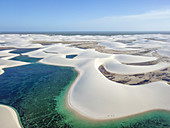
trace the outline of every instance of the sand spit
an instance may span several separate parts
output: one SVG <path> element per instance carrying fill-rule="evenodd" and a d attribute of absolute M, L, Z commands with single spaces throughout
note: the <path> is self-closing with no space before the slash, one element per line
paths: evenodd
<path fill-rule="evenodd" d="M 0 105 L 0 127 L 3 128 L 22 128 L 19 121 L 18 116 L 14 109 L 8 106 L 4 105 Z"/>
<path fill-rule="evenodd" d="M 29 64 L 31 63 L 17 61 L 12 60 L 8 60 L 9 59 L 12 57 L 5 57 L 5 59 L 1 58 L 0 59 L 0 74 L 3 74 L 4 73 L 3 68 L 8 68 L 13 67 L 20 66 L 28 64 Z M 14 55 L 12 58 L 15 57 Z M 6 59 L 7 59 L 7 60 L 6 60 Z"/>
<path fill-rule="evenodd" d="M 0 56 L 1 58 L 5 57 L 14 56 L 19 56 L 16 54 L 9 53 L 15 49 L 11 50 L 4 50 L 0 51 Z"/>
<path fill-rule="evenodd" d="M 4 73 L 4 72 L 0 67 L 0 75 Z"/>

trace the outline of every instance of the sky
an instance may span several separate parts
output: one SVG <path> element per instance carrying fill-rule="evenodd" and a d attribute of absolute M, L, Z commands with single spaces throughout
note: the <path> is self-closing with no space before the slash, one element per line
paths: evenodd
<path fill-rule="evenodd" d="M 170 0 L 0 0 L 0 31 L 61 31 L 170 31 Z"/>

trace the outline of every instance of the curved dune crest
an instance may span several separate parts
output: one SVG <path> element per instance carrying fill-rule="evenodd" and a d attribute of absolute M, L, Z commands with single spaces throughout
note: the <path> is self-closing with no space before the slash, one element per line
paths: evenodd
<path fill-rule="evenodd" d="M 149 61 L 153 61 L 157 59 L 158 58 L 153 57 L 141 56 L 130 55 L 122 54 L 124 55 L 119 54 L 121 55 L 117 55 L 116 54 L 115 59 L 122 63 L 139 63 Z"/>
<path fill-rule="evenodd" d="M 16 45 L 16 47 L 41 47 L 41 49 L 23 54 L 32 57 L 43 58 L 39 62 L 47 64 L 63 66 L 70 66 L 74 67 L 80 72 L 78 77 L 68 92 L 67 99 L 67 103 L 72 109 L 85 117 L 92 119 L 102 120 L 107 119 L 114 119 L 123 117 L 151 110 L 159 109 L 170 110 L 170 106 L 169 97 L 170 87 L 167 83 L 162 81 L 154 82 L 149 83 L 142 86 L 130 86 L 123 84 L 118 83 L 108 80 L 98 69 L 100 65 L 104 65 L 107 70 L 115 73 L 128 74 L 141 73 L 152 72 L 156 70 L 170 66 L 170 63 L 160 62 L 153 65 L 141 66 L 127 65 L 121 63 L 136 63 L 140 62 L 153 61 L 157 58 L 153 57 L 139 56 L 132 55 L 118 54 L 109 54 L 101 52 L 98 52 L 93 49 L 85 49 L 73 48 L 68 45 L 62 44 L 55 44 L 47 46 L 43 46 L 39 44 L 31 44 L 30 41 L 53 41 L 53 43 L 58 42 L 71 41 L 73 44 L 75 40 L 83 41 L 82 40 L 88 41 L 92 41 L 96 40 L 100 42 L 103 41 L 108 42 L 114 40 L 119 40 L 124 37 L 120 35 L 118 36 L 111 36 L 108 40 L 107 36 L 63 36 L 33 35 L 24 35 L 25 39 L 20 39 L 23 35 L 8 35 L 0 36 L 1 40 L 8 42 L 10 42 L 5 45 L 11 47 Z M 8 52 L 3 55 L 10 55 L 5 59 L 0 58 L 0 63 L 4 66 L 0 68 L 0 74 L 4 71 L 1 69 L 5 67 L 18 66 L 26 63 L 17 61 L 7 60 L 12 56 Z M 152 35 L 135 35 L 132 37 L 138 39 L 131 45 L 134 47 L 144 47 L 148 44 L 144 38 L 152 36 Z M 76 57 L 72 59 L 67 59 L 65 56 L 69 54 L 76 54 Z M 169 44 L 159 44 L 155 46 L 163 46 L 164 47 Z M 120 46 L 122 49 L 129 44 Z M 130 39 L 132 35 L 125 38 Z M 154 47 L 153 42 L 151 47 Z"/>
<path fill-rule="evenodd" d="M 3 128 L 22 128 L 19 121 L 18 117 L 15 111 L 15 109 L 14 111 L 11 107 L 4 105 L 0 105 L 0 127 Z"/>
<path fill-rule="evenodd" d="M 168 83 L 169 85 L 170 83 L 170 77 L 169 79 L 170 72 L 169 74 L 170 70 L 170 67 L 169 67 L 162 69 L 150 72 L 143 73 L 137 74 L 120 74 L 114 73 L 107 71 L 103 65 L 100 65 L 99 68 L 98 68 L 101 73 L 108 79 L 112 81 L 114 81 L 118 83 L 126 84 L 131 85 L 141 85 L 153 82 L 160 81 L 164 81 Z"/>
<path fill-rule="evenodd" d="M 166 68 L 170 66 L 170 64 L 165 62 L 161 62 L 157 64 L 153 65 L 142 66 L 130 65 L 121 64 L 120 62 L 114 60 L 110 60 L 106 62 L 105 61 L 104 65 L 107 70 L 114 73 L 125 74 L 132 74 L 143 73 L 150 72 L 161 69 Z"/>
<path fill-rule="evenodd" d="M 158 82 L 152 83 L 142 86 L 131 87 L 113 82 L 110 81 L 105 78 L 93 66 L 95 62 L 91 62 L 91 64 L 84 69 L 79 78 L 70 90 L 69 96 L 69 100 L 70 106 L 81 114 L 93 119 L 103 119 L 118 118 L 135 114 L 150 110 L 157 109 L 164 109 L 169 110 L 170 108 L 170 103 L 168 102 L 169 96 L 170 87 L 164 82 Z"/>
<path fill-rule="evenodd" d="M 80 73 L 78 78 L 75 82 L 70 89 L 68 93 L 68 103 L 71 108 L 80 114 L 88 118 L 100 120 L 107 119 L 119 118 L 151 110 L 157 109 L 161 109 L 170 110 L 170 103 L 168 102 L 169 98 L 169 94 L 170 88 L 166 82 L 155 82 L 141 86 L 137 86 L 133 87 L 113 82 L 104 77 L 100 72 L 98 68 L 101 64 L 109 62 L 114 62 L 120 65 L 120 64 L 114 57 L 116 56 L 107 54 L 104 56 L 102 56 L 101 53 L 91 50 L 88 54 L 82 53 L 76 53 L 79 55 L 74 59 L 68 60 L 57 55 L 47 57 L 40 61 L 40 62 L 54 65 L 71 66 L 75 67 Z M 160 67 L 158 66 L 154 69 L 152 66 L 146 69 L 152 70 L 151 71 Z M 169 66 L 167 64 L 163 65 L 159 64 L 163 67 Z M 140 69 L 138 72 L 144 71 Z M 143 67 L 146 68 L 147 66 Z"/>

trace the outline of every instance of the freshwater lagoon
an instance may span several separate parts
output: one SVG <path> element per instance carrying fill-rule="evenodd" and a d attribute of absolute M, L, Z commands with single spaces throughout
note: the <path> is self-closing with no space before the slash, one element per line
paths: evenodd
<path fill-rule="evenodd" d="M 106 121 L 92 121 L 80 118 L 67 108 L 65 104 L 66 96 L 68 90 L 71 85 L 77 76 L 79 74 L 71 67 L 62 67 L 42 64 L 37 62 L 41 58 L 33 58 L 26 56 L 19 56 L 12 59 L 14 60 L 18 60 L 22 61 L 31 62 L 32 64 L 4 69 L 5 73 L 0 76 L 0 104 L 8 105 L 14 107 L 17 111 L 20 117 L 23 127 L 27 128 L 44 127 L 54 128 L 57 127 L 78 128 L 76 127 L 83 128 L 90 127 L 99 128 L 108 127 L 106 128 L 119 127 L 117 128 L 124 127 L 170 127 L 170 113 L 166 111 L 154 111 L 141 114 L 131 117 L 123 119 Z"/>

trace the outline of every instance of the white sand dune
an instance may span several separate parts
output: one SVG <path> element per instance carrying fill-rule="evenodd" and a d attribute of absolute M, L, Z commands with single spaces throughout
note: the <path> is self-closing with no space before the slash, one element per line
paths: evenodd
<path fill-rule="evenodd" d="M 48 54 L 43 51 L 46 49 L 41 49 L 37 50 L 30 52 L 21 54 L 23 55 L 27 55 L 31 57 L 40 58 L 44 58 L 50 56 L 48 55 L 52 55 L 54 54 L 49 54 L 48 52 Z"/>
<path fill-rule="evenodd" d="M 21 128 L 18 118 L 17 113 L 16 115 L 15 109 L 14 111 L 11 107 L 4 105 L 0 105 L 0 128 Z"/>
<path fill-rule="evenodd" d="M 170 49 L 169 51 L 170 47 L 170 46 L 165 49 L 158 49 L 158 53 L 161 55 L 165 56 L 170 57 Z"/>
<path fill-rule="evenodd" d="M 127 116 L 155 109 L 163 109 L 168 110 L 170 109 L 169 94 L 170 88 L 166 82 L 156 82 L 148 84 L 141 86 L 130 86 L 117 83 L 111 81 L 106 78 L 98 71 L 98 67 L 102 64 L 106 65 L 108 62 L 111 66 L 115 67 L 115 71 L 119 73 L 133 73 L 153 71 L 162 68 L 169 66 L 169 64 L 160 63 L 156 65 L 148 66 L 132 66 L 128 66 L 120 64 L 114 57 L 114 55 L 105 55 L 100 57 L 95 54 L 102 54 L 92 50 L 88 54 L 82 53 L 78 54 L 77 58 L 67 61 L 64 57 L 62 59 L 55 55 L 54 56 L 45 58 L 40 62 L 55 65 L 71 66 L 75 67 L 80 73 L 79 77 L 71 88 L 68 94 L 68 102 L 71 108 L 80 114 L 86 117 L 93 119 L 103 119 L 118 118 Z M 152 60 L 156 58 L 141 57 L 143 62 L 144 61 Z M 130 63 L 132 56 L 126 56 L 126 60 Z M 133 57 L 134 62 L 138 62 L 140 60 L 136 57 Z M 86 56 L 80 56 L 84 54 Z"/>
<path fill-rule="evenodd" d="M 99 45 L 104 46 L 108 49 L 120 50 L 124 50 L 122 51 L 127 50 L 140 50 L 142 49 L 138 49 L 134 47 L 135 48 L 128 48 L 128 44 L 123 43 L 119 42 L 101 42 L 103 43 L 99 43 Z"/>
<path fill-rule="evenodd" d="M 159 109 L 170 110 L 169 94 L 170 90 L 170 86 L 165 82 L 155 82 L 147 84 L 140 86 L 131 86 L 118 83 L 109 80 L 97 69 L 102 63 L 106 68 L 106 69 L 112 72 L 122 74 L 128 74 L 141 73 L 153 71 L 170 66 L 170 64 L 161 62 L 157 64 L 153 65 L 143 66 L 136 66 L 121 64 L 124 63 L 133 63 L 151 61 L 157 59 L 154 57 L 150 57 L 119 54 L 112 54 L 100 53 L 92 49 L 86 49 L 86 50 L 75 48 L 68 47 L 67 45 L 59 44 L 41 47 L 43 46 L 35 44 L 33 45 L 29 43 L 32 41 L 72 41 L 81 40 L 85 41 L 112 42 L 118 40 L 122 40 L 137 39 L 130 46 L 135 47 L 139 46 L 145 48 L 148 42 L 152 44 L 148 47 L 158 47 L 163 46 L 161 50 L 164 50 L 167 44 L 169 43 L 160 41 L 145 41 L 147 40 L 143 38 L 153 38 L 157 37 L 170 39 L 170 35 L 129 35 L 103 36 L 67 36 L 57 35 L 53 36 L 43 35 L 35 35 L 29 34 L 24 36 L 20 35 L 0 35 L 0 39 L 3 43 L 8 42 L 5 46 L 14 46 L 17 41 L 17 47 L 39 47 L 43 48 L 27 53 L 22 54 L 24 55 L 28 55 L 31 57 L 44 58 L 39 62 L 46 64 L 56 65 L 61 66 L 68 66 L 75 67 L 78 72 L 79 70 L 79 76 L 69 90 L 67 97 L 67 102 L 71 109 L 83 116 L 91 119 L 95 119 L 99 120 L 104 119 L 113 119 L 127 116 L 151 110 Z M 0 73 L 2 73 L 4 67 L 18 66 L 27 63 L 21 62 L 16 62 L 11 60 L 7 57 L 6 59 L 0 59 Z M 75 58 L 71 59 L 67 59 L 66 56 L 71 54 L 78 54 Z M 128 44 L 122 44 L 121 46 L 122 50 L 125 46 L 129 46 Z M 9 55 L 9 53 L 7 52 L 2 55 Z M 114 49 L 114 46 L 120 48 L 112 44 L 112 48 Z M 156 43 L 157 42 L 157 45 L 153 45 Z M 0 110 L 1 113 L 1 107 Z"/>
<path fill-rule="evenodd" d="M 0 58 L 0 75 L 4 73 L 3 68 L 7 68 L 19 66 L 25 65 L 30 63 L 18 61 L 11 60 L 7 60 L 2 58 Z M 10 56 L 10 58 L 11 58 L 11 57 Z"/>
<path fill-rule="evenodd" d="M 0 66 L 0 75 L 4 73 L 4 72 Z"/>
<path fill-rule="evenodd" d="M 142 56 L 128 55 L 124 54 L 117 54 L 116 56 L 115 54 L 115 59 L 122 63 L 139 63 L 149 61 L 153 61 L 157 59 L 156 57 L 152 57 Z"/>
<path fill-rule="evenodd" d="M 122 64 L 119 62 L 115 60 L 110 60 L 106 62 L 105 61 L 104 65 L 107 70 L 114 73 L 123 74 L 133 74 L 142 73 L 149 72 L 157 70 L 168 67 L 170 66 L 170 64 L 165 62 L 161 62 L 157 64 L 153 65 L 142 66 L 138 66 L 128 65 Z"/>
<path fill-rule="evenodd" d="M 105 119 L 122 117 L 150 110 L 157 109 L 166 109 L 166 110 L 170 109 L 170 102 L 168 102 L 170 88 L 169 87 L 166 83 L 162 82 L 157 82 L 149 84 L 142 86 L 129 86 L 120 84 L 110 81 L 101 74 L 99 72 L 94 66 L 95 61 L 92 61 L 88 66 L 84 67 L 83 72 L 81 71 L 79 79 L 77 80 L 70 90 L 69 95 L 69 102 L 70 106 L 81 114 L 93 119 Z"/>
<path fill-rule="evenodd" d="M 52 52 L 56 52 L 56 51 L 61 54 L 75 54 L 80 53 L 85 51 L 86 50 L 71 47 L 66 47 L 66 45 L 60 44 L 56 44 L 50 47 L 45 50 L 45 51 L 49 52 L 47 51 Z"/>
<path fill-rule="evenodd" d="M 0 65 L 4 67 L 5 68 L 14 67 L 23 65 L 28 64 L 30 63 L 18 61 L 11 60 L 7 60 L 3 59 L 0 58 Z"/>
<path fill-rule="evenodd" d="M 6 50 L 0 51 L 0 57 L 5 57 L 14 56 L 18 56 L 16 54 L 10 53 L 9 52 L 14 50 L 15 49 L 11 50 Z"/>

